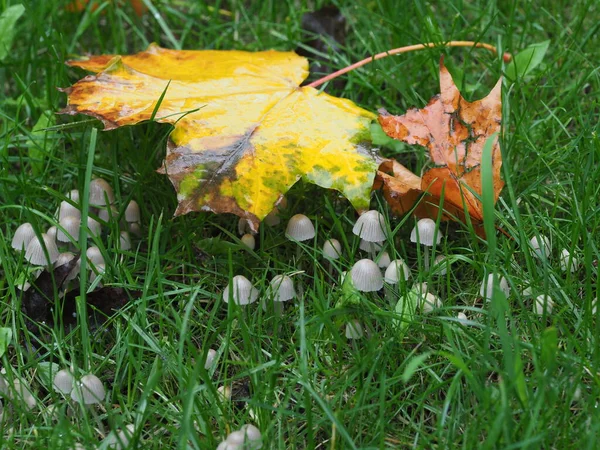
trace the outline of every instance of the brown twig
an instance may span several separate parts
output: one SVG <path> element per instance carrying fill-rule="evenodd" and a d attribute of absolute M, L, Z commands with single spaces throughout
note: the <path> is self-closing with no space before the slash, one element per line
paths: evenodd
<path fill-rule="evenodd" d="M 497 55 L 497 48 L 489 44 L 471 41 L 450 41 L 444 44 L 426 43 L 402 47 L 386 51 L 364 59 L 319 79 L 306 86 L 315 88 L 331 80 L 374 61 L 395 55 L 429 48 L 444 47 L 470 47 L 483 48 Z M 509 62 L 513 57 L 508 53 L 504 53 L 503 58 L 505 62 Z"/>

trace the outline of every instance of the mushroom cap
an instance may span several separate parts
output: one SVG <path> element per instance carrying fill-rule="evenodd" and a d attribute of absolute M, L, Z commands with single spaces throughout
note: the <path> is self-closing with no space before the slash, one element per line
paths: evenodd
<path fill-rule="evenodd" d="M 81 212 L 78 208 L 67 201 L 62 201 L 59 207 L 59 211 L 58 215 L 59 221 L 66 217 L 81 217 Z"/>
<path fill-rule="evenodd" d="M 109 222 L 112 220 L 116 220 L 119 216 L 119 210 L 116 206 L 112 205 L 106 205 L 98 209 L 98 214 L 97 214 L 99 219 L 105 222 Z"/>
<path fill-rule="evenodd" d="M 384 277 L 384 281 L 389 284 L 397 284 L 400 280 L 402 276 L 405 281 L 409 278 L 410 274 L 410 270 L 409 268 L 402 259 L 396 259 L 389 264 L 385 272 Z"/>
<path fill-rule="evenodd" d="M 433 265 L 433 266 L 437 268 L 436 272 L 434 272 L 438 275 L 442 276 L 447 274 L 448 267 L 448 263 L 447 259 L 445 255 L 438 255 L 435 259 Z"/>
<path fill-rule="evenodd" d="M 376 263 L 368 259 L 362 259 L 355 263 L 351 270 L 352 283 L 357 290 L 365 292 L 379 291 L 383 286 L 383 278 L 379 268 Z"/>
<path fill-rule="evenodd" d="M 106 268 L 104 263 L 100 264 L 92 265 L 90 272 L 89 280 L 91 284 L 92 283 L 96 280 L 96 278 L 102 275 L 106 272 Z M 100 287 L 101 285 L 102 284 L 97 285 Z"/>
<path fill-rule="evenodd" d="M 92 246 L 87 249 L 86 254 L 87 259 L 91 262 L 92 265 L 105 264 L 105 260 L 100 250 L 97 246 Z"/>
<path fill-rule="evenodd" d="M 246 441 L 251 441 L 252 445 L 250 446 L 254 449 L 260 449 L 262 446 L 261 442 L 262 440 L 262 436 L 260 430 L 255 426 L 251 424 L 244 424 L 239 430 L 245 433 Z"/>
<path fill-rule="evenodd" d="M 107 181 L 101 178 L 97 178 L 92 180 L 91 180 L 89 188 L 89 203 L 94 206 L 102 206 L 114 203 L 115 199 L 113 190 Z"/>
<path fill-rule="evenodd" d="M 362 326 L 358 320 L 352 320 L 346 324 L 345 329 L 345 335 L 347 339 L 358 339 L 362 338 L 364 334 L 363 331 Z"/>
<path fill-rule="evenodd" d="M 92 374 L 88 374 L 83 376 L 80 381 L 75 384 L 71 393 L 71 398 L 77 402 L 82 401 L 85 405 L 93 404 L 97 404 L 102 402 L 106 396 L 106 392 L 102 382 L 99 378 Z"/>
<path fill-rule="evenodd" d="M 54 263 L 58 258 L 59 252 L 55 242 L 46 234 L 41 234 L 42 240 L 41 242 L 36 235 L 28 244 L 25 251 L 25 259 L 34 265 L 49 265 Z M 44 249 L 45 246 L 49 257 L 47 259 Z"/>
<path fill-rule="evenodd" d="M 65 196 L 75 203 L 79 203 L 80 197 L 79 191 L 77 189 L 73 189 Z"/>
<path fill-rule="evenodd" d="M 359 249 L 370 253 L 375 253 L 381 250 L 383 247 L 382 245 L 383 241 L 379 242 L 372 242 L 361 239 L 359 245 Z"/>
<path fill-rule="evenodd" d="M 378 210 L 369 210 L 360 216 L 357 220 L 352 230 L 353 233 L 368 242 L 380 242 L 385 241 L 386 237 L 385 232 L 385 218 Z"/>
<path fill-rule="evenodd" d="M 57 268 L 69 263 L 76 257 L 72 252 L 62 252 L 58 257 L 55 263 L 54 262 L 54 267 Z M 76 278 L 80 271 L 80 258 L 77 262 L 67 276 L 65 281 L 69 281 Z"/>
<path fill-rule="evenodd" d="M 37 403 L 35 398 L 25 383 L 24 383 L 19 379 L 15 378 L 13 381 L 12 391 L 9 390 L 8 394 L 11 399 L 23 401 L 28 408 L 31 409 L 35 407 Z"/>
<path fill-rule="evenodd" d="M 427 314 L 432 312 L 436 309 L 442 306 L 441 299 L 435 295 L 431 293 L 427 292 L 422 298 L 422 307 L 423 313 Z"/>
<path fill-rule="evenodd" d="M 53 385 L 55 389 L 63 394 L 67 395 L 71 393 L 73 389 L 74 382 L 74 378 L 71 373 L 68 369 L 63 369 L 58 371 L 54 377 L 53 381 Z"/>
<path fill-rule="evenodd" d="M 329 239 L 325 241 L 322 251 L 324 258 L 332 260 L 336 260 L 340 258 L 341 254 L 341 246 L 340 242 L 336 239 Z"/>
<path fill-rule="evenodd" d="M 58 233 L 58 229 L 56 226 L 52 226 L 47 229 L 46 233 L 52 240 L 56 241 L 57 233 Z"/>
<path fill-rule="evenodd" d="M 129 250 L 132 248 L 131 239 L 129 233 L 126 231 L 121 231 L 120 234 L 120 239 L 119 241 L 121 250 Z"/>
<path fill-rule="evenodd" d="M 247 247 L 252 250 L 254 250 L 256 246 L 256 242 L 255 238 L 252 234 L 248 233 L 245 233 L 240 239 L 243 244 Z"/>
<path fill-rule="evenodd" d="M 551 297 L 543 294 L 536 297 L 534 301 L 534 312 L 538 315 L 542 316 L 544 313 L 548 314 L 552 313 L 554 303 Z"/>
<path fill-rule="evenodd" d="M 538 235 L 540 236 L 535 236 L 531 238 L 529 242 L 531 247 L 533 251 L 533 255 L 539 258 L 549 258 L 551 254 L 551 244 L 549 238 L 543 235 Z"/>
<path fill-rule="evenodd" d="M 575 257 L 571 256 L 570 252 L 566 249 L 562 249 L 560 254 L 560 258 L 559 260 L 561 271 L 565 272 L 569 271 L 573 273 L 578 269 L 579 263 Z M 570 265 L 569 263 L 570 260 Z"/>
<path fill-rule="evenodd" d="M 277 275 L 270 281 L 270 286 L 271 292 L 273 296 L 273 301 L 278 302 L 284 302 L 292 299 L 297 296 L 292 279 L 288 276 L 284 275 Z"/>
<path fill-rule="evenodd" d="M 213 365 L 217 356 L 217 351 L 213 349 L 209 349 L 207 353 L 206 359 L 205 362 L 204 367 L 207 371 Z"/>
<path fill-rule="evenodd" d="M 138 222 L 133 222 L 129 223 L 129 232 L 134 235 L 139 237 L 142 235 L 141 224 Z"/>
<path fill-rule="evenodd" d="M 135 429 L 133 424 L 128 424 L 127 426 L 117 431 L 111 431 L 102 442 L 101 445 L 102 448 L 107 448 L 115 450 L 119 450 L 127 448 L 132 437 Z"/>
<path fill-rule="evenodd" d="M 493 280 L 494 274 L 490 273 L 484 279 L 480 288 L 480 295 L 489 301 L 492 299 L 493 291 Z M 506 279 L 502 276 L 496 275 L 498 279 L 498 285 L 501 291 L 508 297 L 510 292 L 510 288 Z"/>
<path fill-rule="evenodd" d="M 228 435 L 226 441 L 228 445 L 232 445 L 230 444 L 242 446 L 246 440 L 246 436 L 244 432 L 240 430 L 236 431 L 234 431 Z"/>
<path fill-rule="evenodd" d="M 102 227 L 100 223 L 91 217 L 88 217 L 87 222 L 87 227 L 89 231 L 89 234 L 95 236 L 100 236 Z"/>
<path fill-rule="evenodd" d="M 69 242 L 71 241 L 70 237 L 76 242 L 79 238 L 80 229 L 81 223 L 80 217 L 72 216 L 66 216 L 61 219 L 59 223 L 60 225 L 65 231 L 59 228 L 57 232 L 56 239 L 60 242 Z"/>
<path fill-rule="evenodd" d="M 378 267 L 383 268 L 381 269 L 386 268 L 390 265 L 391 261 L 391 259 L 388 252 L 384 250 L 379 256 L 377 260 L 377 263 Z"/>
<path fill-rule="evenodd" d="M 465 313 L 461 312 L 460 311 L 457 315 L 457 320 L 462 323 L 463 323 L 469 320 Z"/>
<path fill-rule="evenodd" d="M 140 209 L 139 204 L 135 200 L 131 200 L 128 204 L 125 210 L 125 218 L 126 222 L 130 223 L 139 222 L 141 218 Z"/>
<path fill-rule="evenodd" d="M 311 239 L 315 236 L 315 229 L 313 224 L 311 220 L 306 216 L 302 214 L 296 214 L 290 218 L 285 233 L 288 239 L 299 242 Z"/>
<path fill-rule="evenodd" d="M 11 244 L 12 248 L 18 251 L 21 251 L 25 249 L 29 243 L 35 236 L 35 232 L 33 226 L 29 223 L 22 223 L 15 231 Z"/>
<path fill-rule="evenodd" d="M 241 275 L 233 276 L 231 283 L 227 285 L 223 292 L 223 300 L 228 304 L 231 292 L 234 303 L 240 305 L 245 305 L 253 303 L 257 300 L 259 293 L 257 289 L 253 287 L 250 281 L 245 277 Z"/>
<path fill-rule="evenodd" d="M 434 246 L 434 237 L 436 230 L 436 223 L 431 219 L 425 218 L 418 221 L 416 225 L 411 232 L 410 241 L 414 243 L 419 243 L 426 246 Z M 436 244 L 439 244 L 441 241 L 442 235 L 440 231 L 437 232 Z"/>

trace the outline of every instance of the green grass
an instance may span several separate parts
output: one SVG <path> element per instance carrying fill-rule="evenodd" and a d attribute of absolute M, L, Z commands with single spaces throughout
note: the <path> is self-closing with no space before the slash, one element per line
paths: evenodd
<path fill-rule="evenodd" d="M 282 226 L 260 228 L 257 251 L 249 252 L 239 245 L 236 218 L 198 213 L 172 219 L 177 200 L 168 178 L 155 173 L 164 155 L 169 126 L 146 124 L 103 133 L 99 122 L 84 116 L 54 116 L 67 102 L 60 90 L 85 75 L 64 65 L 65 60 L 81 54 L 137 52 L 153 41 L 171 49 L 295 49 L 301 40 L 301 15 L 310 8 L 308 2 L 217 2 L 214 8 L 192 0 L 152 1 L 156 13 L 137 18 L 128 7 L 120 9 L 108 4 L 101 11 L 72 14 L 63 9 L 67 2 L 0 0 L 0 10 L 23 2 L 25 6 L 9 56 L 0 63 L 0 326 L 12 329 L 13 341 L 1 360 L 7 379 L 20 377 L 36 396 L 38 406 L 30 410 L 4 397 L 0 439 L 1 448 L 74 448 L 76 441 L 91 449 L 109 431 L 135 424 L 131 448 L 216 448 L 228 433 L 249 422 L 261 428 L 266 448 L 481 448 L 526 449 L 597 448 L 600 424 L 597 402 L 600 395 L 600 316 L 591 308 L 597 292 L 600 233 L 600 103 L 600 8 L 595 0 L 520 2 L 394 2 L 387 0 L 338 3 L 350 24 L 343 52 L 331 56 L 335 68 L 398 46 L 441 40 L 481 40 L 515 53 L 534 43 L 551 40 L 547 55 L 535 71 L 504 86 L 503 175 L 507 184 L 496 206 L 495 223 L 507 232 L 486 243 L 460 224 L 441 224 L 443 239 L 435 254 L 448 255 L 453 264 L 444 277 L 424 272 L 422 254 L 408 238 L 414 219 L 392 217 L 378 194 L 372 204 L 386 215 L 390 230 L 388 250 L 410 264 L 413 282 L 427 281 L 444 306 L 433 314 L 418 314 L 402 334 L 396 327 L 398 316 L 381 295 L 364 295 L 358 304 L 335 308 L 342 295 L 318 254 L 326 237 L 341 239 L 345 251 L 333 278 L 362 256 L 351 230 L 356 215 L 336 194 L 301 184 L 293 188 Z M 70 189 L 83 189 L 91 176 L 102 176 L 114 186 L 120 209 L 132 198 L 141 204 L 144 232 L 131 251 L 119 251 L 116 225 L 93 243 L 103 249 L 108 267 L 103 283 L 141 291 L 143 295 L 100 328 L 50 329 L 51 338 L 41 344 L 26 329 L 15 284 L 28 265 L 9 245 L 17 225 L 30 220 L 41 233 L 54 223 L 53 214 Z M 422 107 L 437 91 L 440 49 L 379 60 L 346 76 L 343 88 L 327 87 L 329 93 L 351 99 L 373 111 L 381 107 L 398 114 L 413 106 Z M 294 277 L 304 296 L 286 307 L 280 320 L 253 304 L 246 311 L 223 302 L 221 293 L 232 275 L 246 274 L 263 294 L 273 275 L 304 270 Z M 485 96 L 502 72 L 502 61 L 481 50 L 455 49 L 444 52 L 468 99 Z M 98 375 L 109 392 L 101 407 L 85 411 L 54 392 L 46 374 L 51 363 Z M 300 252 L 283 235 L 285 220 L 299 211 L 313 218 L 319 235 Z M 490 303 L 480 302 L 480 281 L 491 271 L 506 277 L 512 290 L 507 299 L 498 291 Z M 534 315 L 532 298 L 521 293 L 529 285 L 535 295 L 548 294 L 555 303 L 551 315 Z M 425 161 L 421 149 L 397 145 L 400 159 L 418 174 Z M 536 260 L 527 241 L 538 233 L 552 240 L 550 259 Z M 362 322 L 366 337 L 351 342 L 344 337 L 344 324 L 355 317 Z M 565 247 L 581 263 L 574 274 L 561 272 L 558 253 Z M 32 133 L 43 112 L 49 111 L 50 131 Z M 218 351 L 218 362 L 207 371 L 202 364 L 210 347 Z M 232 385 L 233 401 L 223 401 L 216 389 Z M 468 326 L 455 320 L 461 310 L 472 320 Z"/>

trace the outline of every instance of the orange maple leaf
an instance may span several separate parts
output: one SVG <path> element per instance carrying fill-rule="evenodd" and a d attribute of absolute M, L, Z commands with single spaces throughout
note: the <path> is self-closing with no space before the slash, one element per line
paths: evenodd
<path fill-rule="evenodd" d="M 424 109 L 411 109 L 403 116 L 393 116 L 380 109 L 379 122 L 386 133 L 391 137 L 407 143 L 427 147 L 434 167 L 425 172 L 422 177 L 418 177 L 396 161 L 386 161 L 380 166 L 375 187 L 383 187 L 384 196 L 394 211 L 399 214 L 407 212 L 424 196 L 413 212 L 419 217 L 436 218 L 442 195 L 444 200 L 442 219 L 461 218 L 467 213 L 476 222 L 483 223 L 483 207 L 480 199 L 482 191 L 481 166 L 484 144 L 493 136 L 492 158 L 494 202 L 496 202 L 504 184 L 500 177 L 502 161 L 498 138 L 501 125 L 501 79 L 485 98 L 474 102 L 468 102 L 461 95 L 444 63 L 442 58 L 440 62 L 440 93 L 434 97 Z"/>

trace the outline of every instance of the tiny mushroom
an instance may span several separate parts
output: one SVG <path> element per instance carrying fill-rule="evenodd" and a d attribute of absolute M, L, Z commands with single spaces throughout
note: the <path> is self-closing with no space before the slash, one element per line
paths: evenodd
<path fill-rule="evenodd" d="M 86 254 L 87 258 L 90 262 L 92 265 L 105 264 L 105 260 L 100 250 L 97 246 L 92 246 L 87 249 Z"/>
<path fill-rule="evenodd" d="M 56 239 L 60 242 L 69 242 L 72 240 L 78 242 L 81 223 L 80 217 L 72 216 L 66 216 L 61 219 L 59 223 L 60 227 L 57 231 Z"/>
<path fill-rule="evenodd" d="M 340 242 L 336 239 L 328 239 L 324 244 L 322 249 L 323 257 L 329 260 L 336 260 L 340 258 L 341 254 L 341 246 Z"/>
<path fill-rule="evenodd" d="M 545 314 L 551 314 L 554 306 L 554 303 L 551 297 L 547 295 L 540 295 L 535 298 L 534 303 L 534 312 L 538 315 L 542 316 Z"/>
<path fill-rule="evenodd" d="M 140 212 L 140 208 L 138 204 L 135 200 L 131 200 L 128 204 L 125 210 L 125 218 L 126 222 L 131 223 L 139 223 L 141 218 Z"/>
<path fill-rule="evenodd" d="M 37 402 L 35 398 L 25 383 L 23 383 L 20 379 L 16 378 L 13 381 L 12 390 L 8 393 L 10 398 L 14 400 L 19 400 L 25 403 L 25 404 L 30 410 L 36 406 Z"/>
<path fill-rule="evenodd" d="M 103 207 L 98 209 L 98 218 L 103 221 L 108 223 L 112 220 L 116 220 L 119 216 L 119 210 L 116 206 L 112 205 L 106 205 Z"/>
<path fill-rule="evenodd" d="M 245 441 L 251 449 L 258 449 L 262 448 L 262 436 L 260 430 L 255 426 L 251 424 L 244 424 L 240 429 L 245 435 Z"/>
<path fill-rule="evenodd" d="M 121 231 L 120 233 L 120 237 L 119 242 L 121 251 L 122 250 L 129 250 L 132 248 L 131 239 L 129 233 L 126 231 Z"/>
<path fill-rule="evenodd" d="M 88 237 L 90 237 L 90 235 L 95 236 L 100 236 L 102 227 L 100 223 L 91 217 L 88 217 L 87 222 L 87 227 L 89 231 L 89 233 Z"/>
<path fill-rule="evenodd" d="M 101 178 L 96 178 L 91 181 L 89 187 L 89 203 L 94 206 L 103 206 L 114 203 L 115 199 L 114 193 L 112 188 L 107 181 Z"/>
<path fill-rule="evenodd" d="M 71 393 L 73 389 L 74 383 L 74 379 L 71 373 L 68 369 L 63 369 L 58 371 L 54 377 L 53 381 L 53 385 L 55 389 L 63 394 L 67 395 Z"/>
<path fill-rule="evenodd" d="M 544 258 L 549 258 L 551 254 L 551 245 L 550 241 L 546 236 L 540 235 L 536 235 L 530 239 L 529 243 L 533 251 L 533 255 L 539 259 Z"/>
<path fill-rule="evenodd" d="M 29 243 L 35 236 L 35 232 L 32 225 L 29 223 L 22 223 L 15 231 L 11 244 L 12 248 L 18 251 L 21 251 L 25 249 Z"/>
<path fill-rule="evenodd" d="M 420 244 L 424 246 L 424 259 L 425 269 L 429 270 L 429 247 L 440 244 L 442 236 L 441 232 L 437 231 L 436 223 L 431 219 L 426 218 L 419 220 L 411 232 L 410 239 L 411 242 Z"/>
<path fill-rule="evenodd" d="M 73 401 L 80 402 L 86 405 L 97 404 L 102 402 L 106 395 L 104 386 L 101 380 L 93 374 L 87 374 L 82 377 L 80 381 L 75 383 L 70 394 Z"/>
<path fill-rule="evenodd" d="M 358 320 L 353 320 L 346 323 L 345 328 L 345 335 L 347 339 L 358 339 L 362 338 L 364 334 L 362 326 Z"/>
<path fill-rule="evenodd" d="M 59 208 L 59 213 L 58 215 L 59 221 L 66 217 L 81 217 L 81 213 L 78 208 L 67 201 L 61 201 Z"/>
<path fill-rule="evenodd" d="M 62 252 L 58 257 L 55 263 L 54 262 L 54 267 L 57 268 L 69 263 L 76 257 L 72 252 Z M 74 267 L 71 270 L 67 276 L 65 281 L 69 281 L 75 279 L 79 273 L 80 269 L 80 260 L 78 260 Z"/>
<path fill-rule="evenodd" d="M 494 276 L 498 281 L 498 286 L 501 291 L 508 297 L 510 293 L 510 288 L 506 279 L 505 278 L 493 273 L 489 273 L 484 279 L 481 285 L 480 290 L 480 295 L 486 300 L 490 302 L 493 296 Z"/>
<path fill-rule="evenodd" d="M 297 296 L 292 279 L 288 276 L 284 275 L 277 275 L 270 281 L 270 288 L 272 297 L 274 302 L 285 302 L 291 300 Z"/>
<path fill-rule="evenodd" d="M 256 246 L 256 242 L 255 238 L 252 234 L 248 233 L 245 233 L 240 239 L 243 245 L 244 245 L 250 249 L 250 250 L 254 250 Z"/>
<path fill-rule="evenodd" d="M 371 292 L 380 290 L 383 286 L 383 278 L 379 268 L 376 263 L 368 259 L 361 259 L 353 265 L 351 271 L 352 283 L 356 289 L 362 292 Z"/>
<path fill-rule="evenodd" d="M 213 349 L 209 349 L 207 353 L 206 360 L 205 359 L 204 367 L 206 370 L 210 369 L 213 365 L 216 359 L 217 355 L 217 351 Z"/>
<path fill-rule="evenodd" d="M 58 239 L 56 239 L 58 231 L 57 227 L 56 226 L 52 226 L 47 229 L 46 233 L 50 238 L 51 240 L 55 241 Z"/>
<path fill-rule="evenodd" d="M 402 278 L 405 282 L 409 278 L 410 274 L 410 270 L 409 268 L 402 259 L 396 259 L 389 264 L 385 272 L 384 277 L 384 281 L 389 284 L 395 284 L 399 283 Z"/>
<path fill-rule="evenodd" d="M 30 240 L 25 251 L 25 259 L 34 265 L 49 265 L 54 263 L 58 258 L 59 252 L 55 242 L 46 234 L 41 234 L 42 241 L 36 236 Z"/>
<path fill-rule="evenodd" d="M 368 242 L 375 242 L 379 243 L 385 241 L 386 237 L 385 230 L 385 220 L 383 215 L 377 210 L 369 210 L 360 216 L 357 220 L 352 230 L 355 235 Z"/>
<path fill-rule="evenodd" d="M 104 275 L 106 271 L 106 269 L 105 264 L 101 263 L 100 264 L 96 264 L 92 266 L 90 273 L 89 279 L 90 283 L 93 283 L 96 279 L 97 278 Z M 103 285 L 99 282 L 98 287 L 100 287 Z"/>
<path fill-rule="evenodd" d="M 575 257 L 571 255 L 571 253 L 566 249 L 562 249 L 561 252 L 559 261 L 561 270 L 564 272 L 570 271 L 569 272 L 573 273 L 577 270 L 579 263 Z"/>
<path fill-rule="evenodd" d="M 257 289 L 253 287 L 250 281 L 245 277 L 241 275 L 233 276 L 231 283 L 227 285 L 223 292 L 223 300 L 228 304 L 231 296 L 235 304 L 242 305 L 253 303 L 257 300 L 259 293 Z"/>
<path fill-rule="evenodd" d="M 388 252 L 385 251 L 381 253 L 377 259 L 377 266 L 383 269 L 387 268 L 390 264 L 391 263 L 391 259 Z"/>
<path fill-rule="evenodd" d="M 315 229 L 313 224 L 311 220 L 306 216 L 302 214 L 296 214 L 290 218 L 286 230 L 285 234 L 290 240 L 299 242 L 304 241 L 311 239 L 315 236 Z"/>

